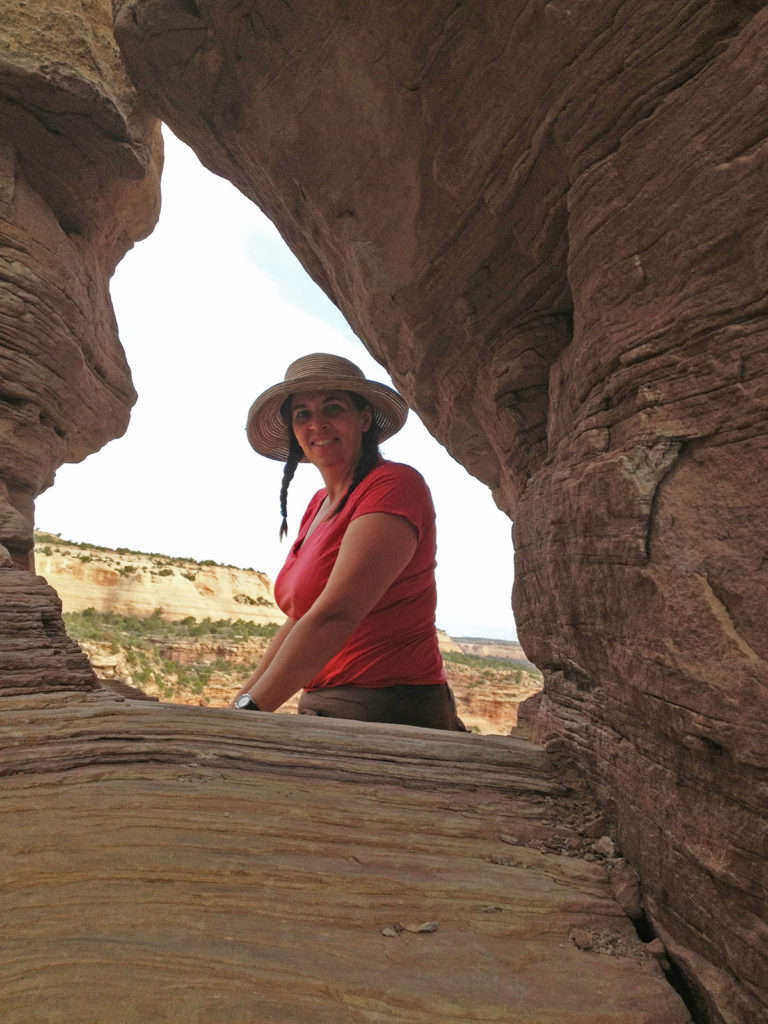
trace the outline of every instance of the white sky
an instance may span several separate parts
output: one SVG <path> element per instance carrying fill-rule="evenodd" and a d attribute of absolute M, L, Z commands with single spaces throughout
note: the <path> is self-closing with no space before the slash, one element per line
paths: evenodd
<path fill-rule="evenodd" d="M 274 580 L 309 498 L 323 483 L 313 466 L 300 466 L 289 491 L 289 539 L 278 543 L 281 464 L 255 455 L 243 430 L 249 405 L 261 390 L 282 379 L 290 361 L 311 351 L 329 351 L 353 359 L 370 378 L 392 384 L 387 372 L 372 359 L 337 309 L 308 276 L 265 216 L 229 183 L 205 170 L 192 152 L 166 131 L 163 208 L 157 229 L 126 256 L 112 280 L 112 294 L 121 338 L 139 395 L 127 433 L 78 465 L 65 465 L 57 472 L 56 485 L 37 499 L 36 528 L 73 540 L 261 569 Z M 510 520 L 495 507 L 490 491 L 455 462 L 411 412 L 405 428 L 381 447 L 386 457 L 413 465 L 428 479 L 438 515 L 438 626 L 455 636 L 516 637 L 510 602 L 513 568 Z"/>

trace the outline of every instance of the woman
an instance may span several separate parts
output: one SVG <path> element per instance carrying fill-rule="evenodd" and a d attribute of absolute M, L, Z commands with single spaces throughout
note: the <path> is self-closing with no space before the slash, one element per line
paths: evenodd
<path fill-rule="evenodd" d="M 342 357 L 314 353 L 292 362 L 283 381 L 264 392 L 251 406 L 247 426 L 248 441 L 259 454 L 286 462 L 281 491 L 282 537 L 287 530 L 287 491 L 298 462 L 307 460 L 318 468 L 325 486 L 309 502 L 298 536 L 275 583 L 275 599 L 288 618 L 272 640 L 260 664 L 231 706 L 242 709 L 272 712 L 303 687 L 298 713 L 462 730 L 444 672 L 435 629 L 435 517 L 430 494 L 421 476 L 410 467 L 382 459 L 378 442 L 392 436 L 405 422 L 408 407 L 392 388 L 366 379 L 360 368 Z"/>

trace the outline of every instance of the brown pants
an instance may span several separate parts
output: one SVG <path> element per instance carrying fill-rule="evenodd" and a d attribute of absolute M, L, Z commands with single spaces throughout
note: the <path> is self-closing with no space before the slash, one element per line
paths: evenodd
<path fill-rule="evenodd" d="M 363 721 L 408 725 L 455 731 L 467 731 L 457 714 L 453 694 L 446 684 L 424 685 L 400 685 L 372 688 L 346 685 L 322 688 L 305 692 L 301 696 L 298 707 L 299 714 Z"/>

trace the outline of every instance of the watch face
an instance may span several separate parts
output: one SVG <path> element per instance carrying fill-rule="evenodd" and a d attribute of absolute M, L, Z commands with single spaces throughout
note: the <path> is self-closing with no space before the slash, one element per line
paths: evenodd
<path fill-rule="evenodd" d="M 245 694 L 237 698 L 235 702 L 235 707 L 239 709 L 247 709 L 254 703 L 249 695 Z"/>

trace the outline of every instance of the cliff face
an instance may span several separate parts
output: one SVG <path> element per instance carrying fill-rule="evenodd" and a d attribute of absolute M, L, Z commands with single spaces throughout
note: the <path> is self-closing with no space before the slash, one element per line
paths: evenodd
<path fill-rule="evenodd" d="M 28 574 L 33 565 L 33 499 L 52 483 L 54 472 L 65 461 L 79 461 L 125 430 L 135 395 L 115 324 L 108 289 L 109 278 L 126 249 L 152 229 L 158 213 L 161 145 L 157 122 L 142 108 L 128 79 L 113 38 L 110 0 L 58 0 L 54 5 L 5 0 L 0 21 L 0 549 L 0 687 L 9 688 L 93 686 L 92 672 L 73 644 L 66 647 L 55 593 Z"/>
<path fill-rule="evenodd" d="M 538 734 L 559 733 L 587 773 L 644 883 L 646 909 L 696 991 L 702 1012 L 712 1021 L 757 1021 L 767 983 L 762 794 L 766 775 L 766 636 L 768 490 L 766 297 L 768 293 L 765 70 L 768 12 L 758 0 L 523 5 L 431 3 L 351 5 L 341 0 L 276 6 L 263 0 L 194 5 L 182 0 L 117 0 L 116 35 L 140 93 L 206 163 L 257 201 L 440 440 L 466 467 L 489 484 L 516 524 L 515 610 L 525 651 L 546 673 Z"/>
<path fill-rule="evenodd" d="M 109 550 L 47 540 L 36 546 L 36 569 L 58 593 L 65 613 L 93 607 L 99 612 L 114 611 L 129 615 L 148 616 L 161 607 L 165 619 L 178 620 L 191 616 L 197 619 L 238 619 L 261 624 L 284 622 L 285 617 L 275 604 L 272 583 L 265 574 L 233 567 L 135 552 Z"/>

